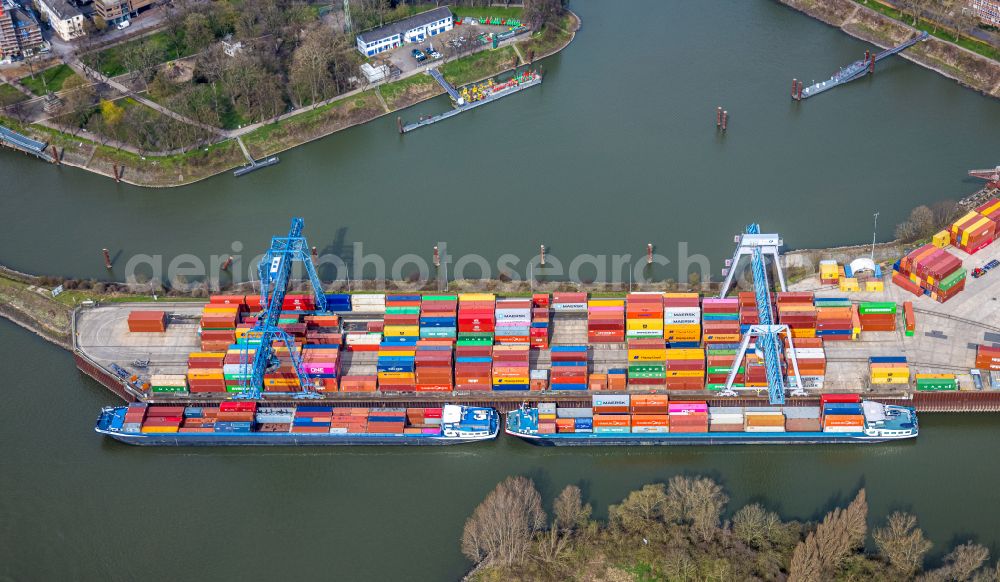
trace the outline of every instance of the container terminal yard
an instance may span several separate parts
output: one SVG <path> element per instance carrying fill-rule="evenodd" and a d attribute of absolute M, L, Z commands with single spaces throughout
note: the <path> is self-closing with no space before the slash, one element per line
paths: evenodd
<path fill-rule="evenodd" d="M 73 316 L 73 352 L 78 368 L 127 401 L 201 405 L 245 397 L 269 403 L 290 403 L 306 397 L 337 406 L 440 406 L 445 403 L 493 407 L 506 413 L 528 402 L 554 402 L 562 406 L 585 405 L 595 393 L 669 394 L 671 400 L 700 399 L 722 407 L 773 403 L 816 404 L 821 392 L 853 392 L 891 404 L 913 405 L 920 411 L 1000 411 L 996 368 L 1000 368 L 1000 326 L 995 309 L 983 309 L 1000 295 L 1000 275 L 966 279 L 961 271 L 962 291 L 937 300 L 876 278 L 881 267 L 861 260 L 850 266 L 821 265 L 820 278 L 806 279 L 776 293 L 730 292 L 722 298 L 686 293 L 634 293 L 617 297 L 591 297 L 583 293 L 557 293 L 505 298 L 483 293 L 286 294 L 287 275 L 265 282 L 266 295 L 218 295 L 207 304 L 158 302 L 80 307 Z M 972 256 L 942 241 L 913 252 L 974 267 L 1000 257 L 1000 243 L 983 244 Z M 733 257 L 749 256 L 756 280 L 769 284 L 761 252 L 778 250 L 754 241 L 783 242 L 749 228 Z M 269 330 L 262 305 L 271 301 L 273 360 L 253 376 L 254 338 Z M 289 238 L 278 237 L 262 263 L 291 265 L 292 259 L 273 250 L 295 238 L 307 250 L 300 218 Z M 773 354 L 780 363 L 777 383 L 767 362 Z M 918 262 L 905 259 L 892 267 L 895 275 Z M 770 302 L 767 321 L 760 317 L 759 302 Z M 785 282 L 779 268 L 775 288 Z"/>

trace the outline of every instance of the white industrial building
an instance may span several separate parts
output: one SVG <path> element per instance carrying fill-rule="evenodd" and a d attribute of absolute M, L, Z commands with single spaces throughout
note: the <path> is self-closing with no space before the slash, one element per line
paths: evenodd
<path fill-rule="evenodd" d="M 439 7 L 387 25 L 382 27 L 361 33 L 356 37 L 357 47 L 362 54 L 369 57 L 399 46 L 405 43 L 419 43 L 430 37 L 452 29 L 454 25 L 452 13 L 448 7 Z"/>

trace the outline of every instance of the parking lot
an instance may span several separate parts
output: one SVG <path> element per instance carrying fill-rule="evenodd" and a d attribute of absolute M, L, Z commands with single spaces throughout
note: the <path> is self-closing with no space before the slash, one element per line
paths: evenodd
<path fill-rule="evenodd" d="M 492 46 L 490 44 L 471 46 L 480 35 L 488 33 L 501 33 L 507 31 L 509 27 L 482 25 L 467 25 L 463 24 L 443 33 L 433 36 L 419 43 L 404 44 L 392 50 L 380 54 L 373 57 L 373 61 L 386 61 L 392 66 L 397 68 L 404 74 L 437 61 L 443 61 L 460 53 L 465 54 L 473 52 L 478 48 Z M 421 62 L 416 61 L 412 53 L 413 49 L 417 48 L 425 52 L 430 45 L 441 55 L 436 59 L 427 59 Z"/>

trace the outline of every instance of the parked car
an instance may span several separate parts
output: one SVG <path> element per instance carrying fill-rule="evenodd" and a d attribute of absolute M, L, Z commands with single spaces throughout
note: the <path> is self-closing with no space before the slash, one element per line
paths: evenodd
<path fill-rule="evenodd" d="M 417 62 L 421 62 L 427 59 L 425 54 L 420 50 L 418 49 L 413 49 L 411 52 L 412 55 Z"/>

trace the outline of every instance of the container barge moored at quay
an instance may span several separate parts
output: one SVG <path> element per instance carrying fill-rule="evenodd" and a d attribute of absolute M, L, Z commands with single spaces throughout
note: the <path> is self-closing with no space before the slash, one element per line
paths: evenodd
<path fill-rule="evenodd" d="M 709 406 L 706 402 L 685 401 L 671 404 L 665 396 L 625 395 L 594 395 L 592 406 L 577 408 L 560 407 L 553 403 L 543 403 L 535 407 L 524 407 L 508 413 L 505 428 L 507 434 L 537 445 L 552 446 L 732 445 L 737 444 L 868 444 L 916 438 L 919 432 L 916 411 L 912 407 L 889 405 L 848 394 L 823 395 L 818 407 L 791 406 L 757 407 Z"/>
<path fill-rule="evenodd" d="M 258 406 L 256 402 L 229 402 L 214 406 L 180 406 L 135 404 L 102 409 L 95 428 L 96 432 L 128 444 L 148 446 L 320 446 L 343 445 L 359 446 L 376 445 L 447 445 L 471 443 L 495 439 L 499 430 L 499 415 L 491 408 L 448 405 L 438 408 L 336 408 L 326 405 L 302 405 L 286 407 Z"/>

